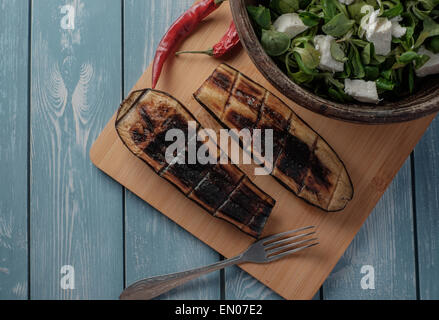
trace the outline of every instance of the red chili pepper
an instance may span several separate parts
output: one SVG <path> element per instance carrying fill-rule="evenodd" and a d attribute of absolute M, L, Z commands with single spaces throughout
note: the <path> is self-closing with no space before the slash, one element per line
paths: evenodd
<path fill-rule="evenodd" d="M 176 55 L 188 53 L 202 54 L 206 54 L 213 57 L 218 58 L 222 57 L 225 54 L 235 47 L 240 41 L 234 22 L 232 22 L 228 30 L 221 40 L 216 45 L 209 49 L 204 51 L 181 51 L 176 53 Z"/>
<path fill-rule="evenodd" d="M 155 88 L 159 79 L 163 66 L 169 56 L 175 53 L 176 49 L 183 39 L 193 32 L 200 22 L 218 8 L 224 0 L 201 0 L 189 9 L 178 18 L 163 37 L 157 48 L 153 64 L 152 79 L 152 88 Z"/>

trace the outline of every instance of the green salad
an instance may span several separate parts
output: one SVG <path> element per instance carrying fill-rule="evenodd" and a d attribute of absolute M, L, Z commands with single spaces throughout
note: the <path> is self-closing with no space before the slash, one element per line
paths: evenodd
<path fill-rule="evenodd" d="M 439 73 L 439 0 L 420 0 L 416 1 L 392 0 L 387 1 L 371 0 L 261 0 L 259 6 L 248 6 L 247 9 L 264 49 L 294 82 L 307 88 L 320 96 L 344 103 L 356 101 L 375 104 L 383 100 L 394 100 L 412 93 L 422 84 L 420 78 Z"/>

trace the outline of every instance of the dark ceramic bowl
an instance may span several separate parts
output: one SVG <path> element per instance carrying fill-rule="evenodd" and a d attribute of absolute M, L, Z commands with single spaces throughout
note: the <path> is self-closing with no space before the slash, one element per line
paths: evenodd
<path fill-rule="evenodd" d="M 247 5 L 261 4 L 261 1 L 253 0 L 230 0 L 230 4 L 234 20 L 242 43 L 248 54 L 256 66 L 269 82 L 287 97 L 303 107 L 325 116 L 346 121 L 368 124 L 375 124 L 392 123 L 408 121 L 420 118 L 439 111 L 439 75 L 427 77 L 422 80 L 420 88 L 415 94 L 397 99 L 391 102 L 383 102 L 378 105 L 362 104 L 363 103 L 351 104 L 342 104 L 331 101 L 318 96 L 291 81 L 275 63 L 264 51 L 254 30 L 246 9 Z"/>

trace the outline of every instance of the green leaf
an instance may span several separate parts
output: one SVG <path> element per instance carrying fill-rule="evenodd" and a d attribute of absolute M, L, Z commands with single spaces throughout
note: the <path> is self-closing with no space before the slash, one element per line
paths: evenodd
<path fill-rule="evenodd" d="M 355 23 L 355 21 L 353 20 L 348 19 L 342 12 L 334 17 L 327 23 L 322 27 L 323 32 L 328 35 L 330 35 L 334 37 L 340 37 L 344 35 L 350 30 L 351 30 Z"/>
<path fill-rule="evenodd" d="M 398 63 L 399 62 L 403 64 L 407 64 L 417 59 L 418 59 L 418 55 L 416 52 L 412 51 L 406 51 L 408 52 L 404 52 L 398 59 Z"/>
<path fill-rule="evenodd" d="M 319 25 L 321 18 L 317 15 L 313 13 L 304 11 L 304 12 L 299 13 L 299 16 L 304 24 L 309 27 L 313 27 Z"/>
<path fill-rule="evenodd" d="M 333 0 L 335 3 L 335 5 L 340 12 L 342 13 L 347 17 L 349 17 L 349 14 L 346 8 L 346 5 L 342 4 L 339 0 Z"/>
<path fill-rule="evenodd" d="M 358 47 L 365 48 L 369 43 L 369 42 L 359 39 L 350 39 L 349 42 L 350 42 L 356 46 Z"/>
<path fill-rule="evenodd" d="M 263 30 L 262 33 L 261 42 L 262 46 L 269 56 L 279 56 L 287 52 L 290 46 L 291 41 L 289 37 L 284 33 L 273 30 Z"/>
<path fill-rule="evenodd" d="M 315 71 L 315 69 L 308 68 L 304 62 L 303 61 L 301 56 L 298 52 L 294 52 L 293 54 L 298 66 L 300 70 L 309 75 L 311 75 L 313 76 L 318 74 L 319 73 Z"/>
<path fill-rule="evenodd" d="M 281 15 L 283 14 L 296 12 L 299 8 L 299 0 L 271 0 L 270 4 L 270 8 L 276 12 Z"/>
<path fill-rule="evenodd" d="M 293 68 L 297 69 L 298 67 L 297 63 L 293 55 L 295 54 L 291 51 L 287 51 L 289 52 L 284 55 L 283 61 L 287 70 L 287 74 L 289 75 L 293 73 L 294 72 L 290 69 Z M 280 56 L 279 58 L 281 58 Z"/>
<path fill-rule="evenodd" d="M 299 6 L 301 10 L 302 8 L 302 10 L 309 6 L 313 0 L 299 0 Z"/>
<path fill-rule="evenodd" d="M 334 0 L 321 0 L 325 23 L 329 22 L 332 19 L 336 16 L 337 12 L 337 8 L 336 4 Z M 339 0 L 335 0 L 337 1 Z"/>
<path fill-rule="evenodd" d="M 390 70 L 386 70 L 382 72 L 381 73 L 382 77 L 384 77 L 384 78 L 389 80 L 390 79 L 391 79 L 393 71 L 392 69 L 388 69 Z"/>
<path fill-rule="evenodd" d="M 344 84 L 339 81 L 336 79 L 335 79 L 333 75 L 328 73 L 329 74 L 325 74 L 325 79 L 327 82 L 328 83 L 339 89 L 344 89 Z"/>
<path fill-rule="evenodd" d="M 378 78 L 380 74 L 379 69 L 377 66 L 366 66 L 364 67 L 365 73 L 365 77 L 367 80 L 371 80 L 374 81 Z"/>
<path fill-rule="evenodd" d="M 436 37 L 432 37 L 428 42 L 427 45 L 426 45 L 429 50 L 436 54 L 438 54 L 439 52 L 439 36 L 434 36 Z"/>
<path fill-rule="evenodd" d="M 346 6 L 349 8 L 347 8 L 350 15 L 356 22 L 356 23 L 360 24 L 361 20 L 364 15 L 365 14 L 361 13 L 361 9 L 365 4 L 366 6 L 366 2 L 362 1 L 357 1 L 351 4 L 352 5 Z"/>
<path fill-rule="evenodd" d="M 417 1 L 408 1 L 407 7 L 413 12 L 414 16 L 420 20 L 423 20 L 430 17 L 430 14 L 432 14 L 434 8 L 439 4 L 439 0 L 419 0 Z"/>
<path fill-rule="evenodd" d="M 390 8 L 386 10 L 385 9 L 381 16 L 381 17 L 385 17 L 389 19 L 399 16 L 404 12 L 404 7 L 399 0 L 397 1 L 392 1 L 394 2 L 398 3 L 397 4 Z M 388 1 L 385 3 L 389 4 L 392 2 Z"/>
<path fill-rule="evenodd" d="M 427 63 L 430 59 L 430 57 L 426 55 L 419 55 L 419 58 L 415 60 L 415 68 L 418 69 L 425 65 L 425 63 Z"/>
<path fill-rule="evenodd" d="M 342 45 L 333 40 L 332 42 L 331 40 L 330 50 L 332 58 L 337 61 L 341 62 L 345 63 L 344 62 L 348 61 L 348 59 L 342 47 Z"/>
<path fill-rule="evenodd" d="M 313 46 L 308 43 L 307 43 L 304 48 L 296 47 L 293 50 L 294 52 L 299 54 L 303 63 L 307 69 L 316 69 L 318 66 L 320 62 L 320 52 L 313 47 Z"/>
<path fill-rule="evenodd" d="M 312 41 L 313 37 L 309 36 L 299 36 L 293 39 L 292 38 L 292 43 L 291 47 L 305 47 L 305 46 L 307 43 Z"/>
<path fill-rule="evenodd" d="M 271 22 L 271 15 L 270 10 L 261 5 L 257 7 L 255 6 L 247 6 L 247 10 L 249 14 L 252 19 L 257 25 L 263 29 L 268 30 L 270 30 L 272 25 Z"/>
<path fill-rule="evenodd" d="M 427 39 L 431 37 L 439 36 L 439 24 L 436 23 L 432 18 L 428 17 L 424 20 L 424 28 L 420 35 L 419 36 L 415 44 L 415 48 L 419 48 L 425 41 Z"/>
<path fill-rule="evenodd" d="M 328 93 L 331 98 L 342 103 L 351 102 L 355 100 L 350 96 L 345 93 L 345 92 L 338 88 L 334 88 L 330 87 L 328 90 Z"/>
<path fill-rule="evenodd" d="M 378 89 L 380 89 L 386 91 L 392 91 L 395 87 L 395 83 L 389 80 L 382 78 L 380 78 L 375 81 Z"/>
<path fill-rule="evenodd" d="M 345 101 L 344 97 L 339 90 L 333 89 L 335 88 L 330 87 L 328 90 L 328 93 L 331 98 L 341 103 L 344 103 Z"/>
<path fill-rule="evenodd" d="M 423 66 L 426 62 L 430 60 L 430 57 L 426 55 L 418 54 L 417 52 L 411 51 L 407 51 L 402 54 L 398 57 L 396 62 L 393 66 L 392 69 L 400 69 L 405 67 L 406 65 L 415 63 L 415 68 L 418 69 Z"/>
<path fill-rule="evenodd" d="M 361 55 L 363 63 L 366 65 L 368 65 L 372 62 L 371 61 L 375 54 L 374 47 L 373 43 L 368 43 L 364 48 Z"/>
<path fill-rule="evenodd" d="M 358 49 L 354 46 L 351 46 L 350 54 L 349 56 L 353 69 L 353 74 L 356 78 L 361 79 L 365 77 L 365 70 L 363 65 L 361 59 Z"/>
<path fill-rule="evenodd" d="M 378 65 L 379 65 L 385 62 L 386 61 L 386 57 L 384 56 L 380 56 L 375 54 L 371 62 L 371 64 Z"/>
<path fill-rule="evenodd" d="M 308 74 L 302 71 L 298 71 L 298 72 L 289 74 L 290 78 L 297 83 L 302 84 L 311 82 L 314 78 L 313 75 Z"/>

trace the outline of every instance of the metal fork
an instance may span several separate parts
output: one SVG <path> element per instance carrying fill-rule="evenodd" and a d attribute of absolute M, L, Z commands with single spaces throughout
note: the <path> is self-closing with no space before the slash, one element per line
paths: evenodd
<path fill-rule="evenodd" d="M 120 296 L 121 300 L 149 300 L 169 291 L 189 281 L 209 273 L 234 265 L 245 263 L 269 263 L 280 259 L 297 252 L 318 245 L 317 238 L 308 238 L 316 233 L 313 226 L 303 228 L 274 235 L 260 240 L 251 245 L 245 252 L 233 258 L 218 262 L 209 266 L 199 268 L 187 271 L 144 279 L 136 282 L 124 290 Z M 296 235 L 297 233 L 306 231 L 307 232 Z"/>

